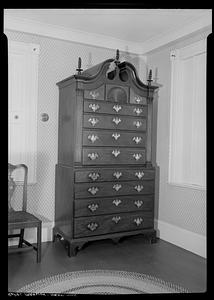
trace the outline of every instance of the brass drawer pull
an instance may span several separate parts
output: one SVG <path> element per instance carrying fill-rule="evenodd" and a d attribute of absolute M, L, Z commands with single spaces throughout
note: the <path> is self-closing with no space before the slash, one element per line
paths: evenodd
<path fill-rule="evenodd" d="M 113 221 L 117 224 L 121 219 L 121 217 L 119 216 L 115 216 L 112 218 L 112 222 Z"/>
<path fill-rule="evenodd" d="M 116 158 L 120 153 L 120 151 L 118 150 L 113 150 L 112 153 Z"/>
<path fill-rule="evenodd" d="M 94 100 L 99 96 L 99 92 L 93 91 L 92 90 L 89 94 Z"/>
<path fill-rule="evenodd" d="M 139 160 L 142 156 L 142 155 L 138 153 L 134 153 L 136 154 L 133 154 L 133 157 L 136 159 L 134 160 Z"/>
<path fill-rule="evenodd" d="M 94 159 L 98 158 L 98 154 L 96 153 L 89 153 L 88 156 L 91 160 L 96 160 Z"/>
<path fill-rule="evenodd" d="M 89 204 L 88 206 L 88 210 L 89 208 L 92 212 L 96 211 L 97 207 L 98 209 L 98 204 L 96 204 L 92 203 L 94 204 Z"/>
<path fill-rule="evenodd" d="M 143 189 L 144 188 L 143 185 L 138 185 L 133 188 L 138 192 L 141 192 Z"/>
<path fill-rule="evenodd" d="M 133 141 L 137 144 L 141 142 L 142 138 L 137 136 L 138 137 L 133 137 Z"/>
<path fill-rule="evenodd" d="M 142 113 L 144 111 L 138 107 L 139 108 L 134 108 L 134 110 L 133 111 L 138 115 Z"/>
<path fill-rule="evenodd" d="M 94 181 L 96 180 L 100 177 L 99 173 L 91 173 L 87 176 L 90 178 Z"/>
<path fill-rule="evenodd" d="M 123 202 L 119 199 L 116 199 L 111 202 L 116 206 L 117 206 L 121 203 Z"/>
<path fill-rule="evenodd" d="M 120 136 L 121 135 L 117 133 L 113 133 L 112 136 L 116 141 Z"/>
<path fill-rule="evenodd" d="M 122 176 L 122 173 L 120 172 L 114 172 L 113 175 L 115 177 L 118 179 Z"/>
<path fill-rule="evenodd" d="M 138 207 L 136 208 L 139 208 L 143 205 L 143 201 L 139 200 L 137 200 L 133 203 Z"/>
<path fill-rule="evenodd" d="M 113 118 L 112 122 L 114 122 L 117 126 L 121 121 L 121 119 L 119 118 Z"/>
<path fill-rule="evenodd" d="M 89 104 L 89 108 L 91 108 L 93 112 L 97 112 L 95 111 L 97 110 L 101 107 L 97 104 L 93 103 L 94 104 Z"/>
<path fill-rule="evenodd" d="M 122 107 L 118 105 L 114 105 L 113 108 L 116 112 L 119 112 L 122 108 Z"/>
<path fill-rule="evenodd" d="M 89 135 L 88 138 L 93 144 L 97 139 L 98 139 L 100 138 L 96 135 L 92 134 L 93 135 Z"/>
<path fill-rule="evenodd" d="M 89 223 L 87 226 L 88 229 L 92 231 L 96 230 L 98 226 L 98 224 L 96 223 Z"/>
<path fill-rule="evenodd" d="M 140 121 L 134 121 L 133 123 L 138 129 L 141 125 L 142 127 L 142 122 Z"/>
<path fill-rule="evenodd" d="M 114 188 L 117 192 L 118 191 L 122 188 L 122 185 L 121 184 L 117 184 L 113 186 L 113 190 Z"/>
<path fill-rule="evenodd" d="M 99 190 L 100 189 L 96 187 L 92 187 L 88 189 L 88 192 L 92 194 L 93 195 L 95 195 Z"/>
<path fill-rule="evenodd" d="M 138 227 L 143 221 L 144 220 L 140 217 L 135 219 L 134 220 L 134 221 Z"/>
<path fill-rule="evenodd" d="M 137 179 L 141 179 L 144 175 L 144 172 L 142 171 L 143 172 L 139 172 L 141 171 L 137 172 L 136 171 L 135 176 L 139 178 Z"/>
<path fill-rule="evenodd" d="M 135 102 L 140 103 L 141 99 L 139 96 L 135 96 L 134 98 Z"/>
<path fill-rule="evenodd" d="M 91 118 L 88 120 L 89 124 L 90 122 L 92 126 L 95 126 L 99 121 L 99 120 L 95 118 Z"/>

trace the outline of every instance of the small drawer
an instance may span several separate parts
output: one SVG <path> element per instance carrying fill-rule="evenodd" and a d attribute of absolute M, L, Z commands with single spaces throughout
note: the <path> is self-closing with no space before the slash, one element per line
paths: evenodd
<path fill-rule="evenodd" d="M 143 116 L 146 117 L 147 115 L 147 106 L 131 105 L 114 103 L 106 102 L 85 100 L 84 103 L 84 112 L 92 113 L 96 113 L 122 115 L 139 117 Z"/>
<path fill-rule="evenodd" d="M 117 146 L 138 147 L 145 147 L 146 141 L 146 133 L 130 133 L 119 131 L 96 131 L 84 130 L 83 133 L 83 146 Z"/>
<path fill-rule="evenodd" d="M 153 208 L 154 195 L 142 195 L 140 196 L 125 196 L 106 198 L 87 199 L 75 200 L 75 217 L 88 216 L 117 213 L 121 212 L 142 211 L 151 211 Z"/>
<path fill-rule="evenodd" d="M 147 105 L 147 100 L 146 96 L 141 96 L 136 93 L 131 89 L 130 90 L 130 103 L 135 104 Z"/>
<path fill-rule="evenodd" d="M 127 148 L 113 148 L 115 147 L 104 148 L 98 147 L 100 148 L 91 148 L 93 147 L 88 148 L 84 147 L 82 151 L 83 151 L 83 164 L 86 165 L 93 165 L 108 164 L 106 165 L 113 164 L 145 164 L 145 149 Z"/>
<path fill-rule="evenodd" d="M 106 182 L 84 183 L 76 183 L 75 186 L 75 199 L 81 198 L 96 197 L 103 197 L 101 196 L 108 197 L 106 196 L 134 195 L 153 194 L 154 192 L 154 180 L 147 180 L 143 181 L 130 181 L 122 182 L 124 181 L 118 182 Z"/>
<path fill-rule="evenodd" d="M 97 100 L 104 100 L 104 85 L 102 85 L 102 86 L 96 89 L 90 90 L 84 90 L 84 98 L 88 99 Z"/>
<path fill-rule="evenodd" d="M 137 169 L 115 168 L 109 169 L 111 168 L 101 168 L 103 169 L 95 168 L 91 168 L 93 169 L 83 170 L 79 170 L 75 172 L 75 181 L 76 183 L 81 182 L 88 182 L 107 181 L 111 181 L 138 180 L 140 181 L 150 179 L 154 179 L 155 177 L 155 170 L 153 169 L 143 169 L 139 168 Z"/>
<path fill-rule="evenodd" d="M 83 118 L 83 127 L 87 128 L 104 129 L 126 130 L 145 131 L 146 131 L 146 119 L 144 118 L 139 118 L 120 116 L 113 116 L 105 115 L 107 116 L 95 114 L 85 114 Z"/>
<path fill-rule="evenodd" d="M 74 219 L 74 237 L 94 236 L 97 235 L 112 233 L 127 231 L 132 231 L 146 229 L 153 228 L 154 223 L 153 222 L 153 216 L 152 212 L 135 212 L 133 213 L 126 213 L 107 215 L 98 216 L 90 217 L 80 217 Z"/>

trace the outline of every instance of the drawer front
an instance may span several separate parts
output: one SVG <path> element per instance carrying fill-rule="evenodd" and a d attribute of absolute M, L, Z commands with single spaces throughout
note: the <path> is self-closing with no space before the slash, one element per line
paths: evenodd
<path fill-rule="evenodd" d="M 142 96 L 141 96 L 137 94 L 131 89 L 130 90 L 130 103 L 137 104 L 145 105 L 147 104 L 147 100 L 146 95 Z"/>
<path fill-rule="evenodd" d="M 93 169 L 78 171 L 75 172 L 75 182 L 84 182 L 115 181 L 133 180 L 137 180 L 141 181 L 145 179 L 154 179 L 155 177 L 155 170 L 153 169 L 150 170 L 146 169 L 125 169 L 119 168 L 109 169 L 105 169 L 93 168 Z"/>
<path fill-rule="evenodd" d="M 139 212 L 135 213 L 126 213 L 120 214 L 108 215 L 89 217 L 85 217 L 75 218 L 74 223 L 74 235 L 77 239 L 77 237 L 91 236 L 103 234 L 113 233 L 127 231 L 140 230 L 149 228 L 153 228 L 153 221 L 152 216 L 153 218 L 152 212 Z"/>
<path fill-rule="evenodd" d="M 95 114 L 85 114 L 83 118 L 83 127 L 87 128 L 104 129 L 127 130 L 142 131 L 146 131 L 146 119 L 144 118 L 139 118 L 120 116 L 111 116 L 105 115 L 107 116 Z"/>
<path fill-rule="evenodd" d="M 145 147 L 146 139 L 146 133 L 129 133 L 125 132 L 109 131 L 96 131 L 84 130 L 83 133 L 83 146 L 117 146 L 138 147 Z"/>
<path fill-rule="evenodd" d="M 106 165 L 113 164 L 145 164 L 145 149 L 125 148 L 113 148 L 115 147 L 107 148 L 93 148 L 89 147 L 91 148 L 83 148 L 83 164 L 86 165 L 93 165 L 108 164 Z"/>
<path fill-rule="evenodd" d="M 153 194 L 154 192 L 154 180 L 145 180 L 145 181 L 138 182 L 140 181 L 122 182 L 105 182 L 87 183 L 83 183 L 75 184 L 75 198 L 100 197 L 124 195 L 134 195 Z"/>
<path fill-rule="evenodd" d="M 104 85 L 102 85 L 102 86 L 96 89 L 92 90 L 84 90 L 84 98 L 95 100 L 95 99 L 98 100 L 104 100 Z"/>
<path fill-rule="evenodd" d="M 118 213 L 122 212 L 143 211 L 150 211 L 153 209 L 153 205 L 154 195 L 142 195 L 140 196 L 123 196 L 119 197 L 105 198 L 87 199 L 75 200 L 75 217 L 87 216 L 91 216 L 105 214 Z"/>
<path fill-rule="evenodd" d="M 113 114 L 117 115 L 134 116 L 136 117 L 147 116 L 147 106 L 141 105 L 128 105 L 109 102 L 102 102 L 96 101 L 84 100 L 84 112 L 93 113 Z"/>

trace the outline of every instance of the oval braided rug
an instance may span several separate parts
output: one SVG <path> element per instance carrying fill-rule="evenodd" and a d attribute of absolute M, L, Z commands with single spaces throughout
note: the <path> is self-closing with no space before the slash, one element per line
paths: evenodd
<path fill-rule="evenodd" d="M 136 294 L 167 293 L 188 293 L 188 290 L 185 289 L 176 285 L 148 275 L 132 272 L 109 270 L 88 270 L 84 271 L 70 272 L 49 277 L 29 284 L 18 290 L 17 292 L 42 294 L 46 293 L 69 294 Z"/>

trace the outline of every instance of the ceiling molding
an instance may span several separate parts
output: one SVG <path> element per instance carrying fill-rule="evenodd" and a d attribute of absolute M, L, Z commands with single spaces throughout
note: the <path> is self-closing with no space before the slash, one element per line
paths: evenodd
<path fill-rule="evenodd" d="M 21 18 L 19 17 L 13 17 L 6 14 L 4 16 L 4 29 L 23 32 L 33 34 L 50 37 L 63 40 L 99 47 L 110 49 L 120 49 L 118 50 L 134 54 L 143 55 L 151 51 L 169 43 L 190 34 L 209 26 L 211 31 L 212 19 L 212 12 L 206 12 L 203 16 L 176 30 L 172 29 L 168 31 L 142 43 L 134 42 L 123 40 L 100 34 L 90 33 L 82 31 L 70 29 L 66 27 L 53 25 Z"/>
<path fill-rule="evenodd" d="M 154 38 L 143 43 L 141 43 L 142 50 L 142 54 L 145 54 L 151 51 L 167 44 L 174 41 L 178 40 L 178 39 L 186 36 L 204 28 L 209 28 L 211 33 L 212 31 L 212 14 L 208 12 L 208 13 L 204 14 L 201 18 L 197 18 L 197 20 L 190 22 L 192 23 L 187 24 L 176 30 L 169 30 L 169 31 L 159 35 Z"/>
<path fill-rule="evenodd" d="M 101 47 L 111 49 L 119 49 L 120 51 L 124 51 L 135 54 L 141 54 L 141 45 L 138 43 L 122 40 L 111 37 L 104 35 L 85 32 L 71 29 L 61 26 L 52 25 L 21 18 L 5 15 L 4 22 L 4 29 L 40 35 L 68 41 L 86 44 L 92 46 Z"/>

